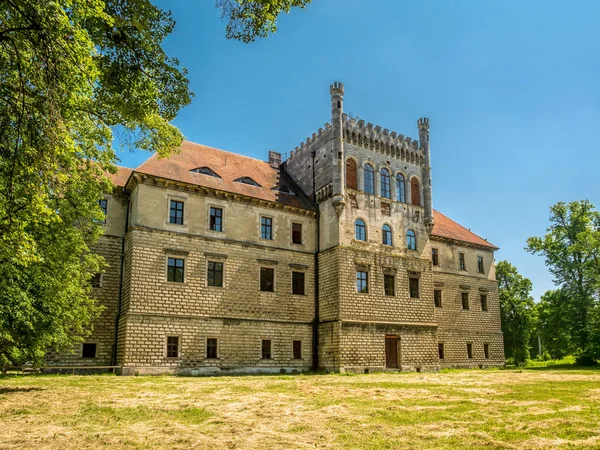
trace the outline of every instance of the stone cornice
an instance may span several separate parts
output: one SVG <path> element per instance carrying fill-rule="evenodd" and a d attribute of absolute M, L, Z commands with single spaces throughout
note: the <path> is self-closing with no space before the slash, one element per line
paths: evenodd
<path fill-rule="evenodd" d="M 493 253 L 500 248 L 491 245 L 489 246 L 482 245 L 456 239 L 449 238 L 435 235 L 431 233 L 430 239 L 434 241 L 446 243 L 452 245 L 459 245 L 465 247 L 477 248 L 488 251 Z"/>

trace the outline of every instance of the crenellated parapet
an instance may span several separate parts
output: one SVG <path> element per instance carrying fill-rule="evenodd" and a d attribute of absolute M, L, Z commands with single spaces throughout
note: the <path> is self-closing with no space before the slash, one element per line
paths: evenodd
<path fill-rule="evenodd" d="M 332 127 L 330 123 L 325 123 L 323 127 L 318 129 L 318 131 L 314 133 L 298 146 L 295 147 L 289 154 L 287 160 L 291 159 L 303 152 L 316 146 L 320 146 L 332 138 Z"/>
<path fill-rule="evenodd" d="M 419 146 L 419 141 L 395 132 L 391 132 L 387 129 L 383 129 L 379 126 L 375 126 L 371 123 L 367 123 L 363 120 L 358 120 L 350 118 L 344 113 L 343 122 L 344 140 L 350 144 L 365 148 L 369 150 L 378 152 L 387 156 L 410 163 L 422 166 L 424 163 L 424 154 L 422 150 Z"/>

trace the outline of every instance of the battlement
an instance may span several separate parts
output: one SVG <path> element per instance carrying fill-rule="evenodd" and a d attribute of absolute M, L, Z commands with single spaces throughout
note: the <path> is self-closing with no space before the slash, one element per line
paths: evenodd
<path fill-rule="evenodd" d="M 344 84 L 340 82 L 334 82 L 330 87 L 330 93 L 332 97 L 343 97 L 344 95 Z"/>
<path fill-rule="evenodd" d="M 419 130 L 425 131 L 429 131 L 429 118 L 419 118 L 418 121 L 418 126 Z"/>
<path fill-rule="evenodd" d="M 295 147 L 289 154 L 287 158 L 288 160 L 299 154 L 307 149 L 312 148 L 316 144 L 320 144 L 328 140 L 332 137 L 331 134 L 332 127 L 330 123 L 325 123 L 323 127 L 318 129 L 318 131 L 314 133 L 298 146 Z"/>

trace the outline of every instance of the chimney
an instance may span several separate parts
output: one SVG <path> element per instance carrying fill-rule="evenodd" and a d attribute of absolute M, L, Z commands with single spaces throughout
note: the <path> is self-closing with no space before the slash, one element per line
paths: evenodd
<path fill-rule="evenodd" d="M 278 169 L 281 165 L 282 161 L 281 153 L 270 150 L 269 152 L 269 156 L 268 161 L 272 168 Z"/>

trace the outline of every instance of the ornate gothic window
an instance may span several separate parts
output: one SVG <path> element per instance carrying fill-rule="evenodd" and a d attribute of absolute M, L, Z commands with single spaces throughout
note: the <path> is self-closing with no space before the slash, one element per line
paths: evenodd
<path fill-rule="evenodd" d="M 412 230 L 408 230 L 406 235 L 406 239 L 407 249 L 412 250 L 417 250 L 416 241 L 416 236 L 414 231 Z"/>
<path fill-rule="evenodd" d="M 368 194 L 375 194 L 375 186 L 374 171 L 373 167 L 369 164 L 365 164 L 364 169 L 364 192 Z"/>
<path fill-rule="evenodd" d="M 382 243 L 385 245 L 391 246 L 392 244 L 392 232 L 391 228 L 388 224 L 384 224 L 382 228 Z"/>
<path fill-rule="evenodd" d="M 396 176 L 396 201 L 402 202 L 406 202 L 405 187 L 405 180 L 403 175 L 399 173 Z"/>
<path fill-rule="evenodd" d="M 346 187 L 353 189 L 357 189 L 357 167 L 356 162 L 352 159 L 348 159 L 346 163 Z"/>
<path fill-rule="evenodd" d="M 357 219 L 355 223 L 355 239 L 361 241 L 366 241 L 366 227 L 365 222 L 361 219 Z"/>
<path fill-rule="evenodd" d="M 419 181 L 415 176 L 411 181 L 411 190 L 412 204 L 414 205 L 421 206 L 420 191 Z"/>
<path fill-rule="evenodd" d="M 387 198 L 391 198 L 390 181 L 390 176 L 389 172 L 386 168 L 382 168 L 380 172 L 381 188 L 381 196 Z"/>

